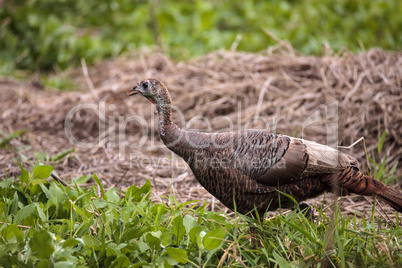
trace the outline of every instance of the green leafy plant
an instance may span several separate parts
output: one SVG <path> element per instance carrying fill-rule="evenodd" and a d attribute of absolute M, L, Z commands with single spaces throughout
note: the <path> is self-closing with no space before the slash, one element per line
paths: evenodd
<path fill-rule="evenodd" d="M 46 153 L 42 152 L 37 152 L 39 151 L 34 152 L 34 157 L 36 160 L 36 161 L 49 163 L 52 162 L 56 162 L 61 160 L 73 153 L 75 152 L 75 148 L 70 148 L 72 149 L 67 149 L 60 152 L 52 156 Z"/>
<path fill-rule="evenodd" d="M 207 211 L 204 205 L 198 206 L 192 201 L 180 204 L 173 195 L 162 197 L 163 203 L 154 203 L 151 199 L 151 183 L 147 180 L 142 187 L 131 186 L 123 193 L 114 187 L 104 188 L 97 174 L 92 175 L 96 185 L 84 189 L 74 181 L 72 186 L 65 187 L 57 182 L 48 179 L 54 167 L 47 165 L 35 165 L 30 172 L 21 165 L 21 174 L 18 178 L 10 177 L 0 181 L 0 263 L 6 267 L 47 266 L 62 267 L 66 266 L 149 267 L 245 267 L 278 266 L 285 267 L 314 266 L 327 262 L 335 266 L 397 266 L 402 264 L 400 219 L 397 213 L 395 226 L 382 223 L 380 219 L 373 216 L 369 219 L 343 216 L 337 211 L 333 219 L 318 209 L 319 215 L 316 223 L 312 223 L 301 213 L 292 212 L 287 215 L 280 215 L 264 220 L 255 220 L 239 215 L 233 218 L 221 213 Z M 256 226 L 258 247 L 254 249 L 250 246 L 250 226 Z M 328 235 L 328 230 L 332 230 L 332 241 Z"/>
<path fill-rule="evenodd" d="M 378 163 L 375 159 L 374 156 L 370 157 L 369 158 L 369 159 L 372 164 L 374 168 L 374 173 L 373 175 L 375 179 L 383 181 L 387 185 L 391 183 L 397 179 L 398 177 L 394 175 L 395 172 L 399 161 L 396 161 L 394 165 L 390 168 L 387 164 L 387 153 L 383 154 L 383 147 L 385 140 L 386 136 L 386 132 L 384 131 L 381 136 L 377 147 L 377 151 L 382 161 Z"/>
<path fill-rule="evenodd" d="M 0 148 L 4 148 L 8 146 L 9 146 L 10 141 L 11 141 L 16 138 L 20 137 L 26 133 L 28 131 L 26 130 L 18 130 L 14 132 L 8 135 L 8 136 L 1 139 L 0 140 Z M 0 135 L 1 138 L 3 136 L 1 135 Z"/>
<path fill-rule="evenodd" d="M 38 70 L 54 70 L 63 69 L 80 63 L 82 57 L 88 64 L 145 46 L 153 46 L 179 60 L 201 55 L 219 49 L 235 49 L 254 52 L 262 51 L 278 42 L 273 39 L 289 40 L 293 47 L 305 54 L 322 54 L 323 44 L 327 44 L 336 51 L 346 47 L 352 51 L 359 51 L 374 47 L 397 50 L 401 43 L 402 18 L 399 13 L 402 8 L 401 1 L 386 0 L 358 1 L 341 0 L 336 2 L 328 0 L 278 1 L 196 1 L 137 1 L 117 0 L 101 2 L 93 0 L 83 1 L 61 0 L 27 0 L 4 1 L 0 9 L 0 38 L 0 73 L 9 74 L 15 69 Z M 48 84 L 53 87 L 70 87 L 66 82 L 49 79 Z M 269 30 L 270 36 L 265 33 L 263 29 Z"/>

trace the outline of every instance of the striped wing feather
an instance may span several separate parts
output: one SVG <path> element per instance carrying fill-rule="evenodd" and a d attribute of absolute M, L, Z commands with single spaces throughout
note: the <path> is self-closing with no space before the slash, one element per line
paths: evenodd
<path fill-rule="evenodd" d="M 258 132 L 245 132 L 242 139 L 234 146 L 234 151 L 233 156 L 235 160 L 235 166 L 240 173 L 247 176 L 251 179 L 262 185 L 275 187 L 296 182 L 310 176 L 327 173 L 334 173 L 347 167 L 357 165 L 357 161 L 352 157 L 342 153 L 330 147 L 313 142 L 281 135 Z"/>

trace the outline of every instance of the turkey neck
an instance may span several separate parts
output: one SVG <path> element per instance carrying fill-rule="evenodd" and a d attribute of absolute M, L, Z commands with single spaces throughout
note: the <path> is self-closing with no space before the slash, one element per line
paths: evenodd
<path fill-rule="evenodd" d="M 177 125 L 172 122 L 172 101 L 169 93 L 164 86 L 156 98 L 157 102 L 156 101 L 156 106 L 158 114 L 158 130 L 161 138 L 165 145 L 169 148 L 173 145 L 180 135 L 182 131 Z"/>
<path fill-rule="evenodd" d="M 210 134 L 204 133 L 195 132 L 187 131 L 180 129 L 177 125 L 173 123 L 172 118 L 172 101 L 169 93 L 166 88 L 163 88 L 155 99 L 156 99 L 156 106 L 158 114 L 158 128 L 160 136 L 165 145 L 171 150 L 180 156 L 185 158 L 185 160 L 193 154 L 196 150 L 201 148 L 205 148 L 205 144 L 209 144 Z"/>

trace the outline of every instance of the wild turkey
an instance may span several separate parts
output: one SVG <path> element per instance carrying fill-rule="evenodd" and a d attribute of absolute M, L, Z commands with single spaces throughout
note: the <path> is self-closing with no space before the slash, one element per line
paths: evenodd
<path fill-rule="evenodd" d="M 172 122 L 172 102 L 169 92 L 161 82 L 155 79 L 149 79 L 137 84 L 128 94 L 132 95 L 141 94 L 156 106 L 159 117 L 158 126 L 160 136 L 166 146 L 186 161 L 190 167 L 195 177 L 204 188 L 229 208 L 243 214 L 255 211 L 261 216 L 268 210 L 275 210 L 280 207 L 285 208 L 294 208 L 294 203 L 282 193 L 292 196 L 298 202 L 315 197 L 324 192 L 333 192 L 338 191 L 342 196 L 351 193 L 369 196 L 377 196 L 398 211 L 402 213 L 402 194 L 379 181 L 362 174 L 359 170 L 357 161 L 352 157 L 327 146 L 313 142 L 287 136 L 249 130 L 223 133 L 205 133 L 185 131 Z"/>

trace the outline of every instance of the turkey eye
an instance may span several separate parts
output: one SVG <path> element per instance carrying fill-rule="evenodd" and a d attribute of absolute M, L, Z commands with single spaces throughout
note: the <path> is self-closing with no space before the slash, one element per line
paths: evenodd
<path fill-rule="evenodd" d="M 143 83 L 143 88 L 146 89 L 149 87 L 149 82 L 147 81 Z"/>

